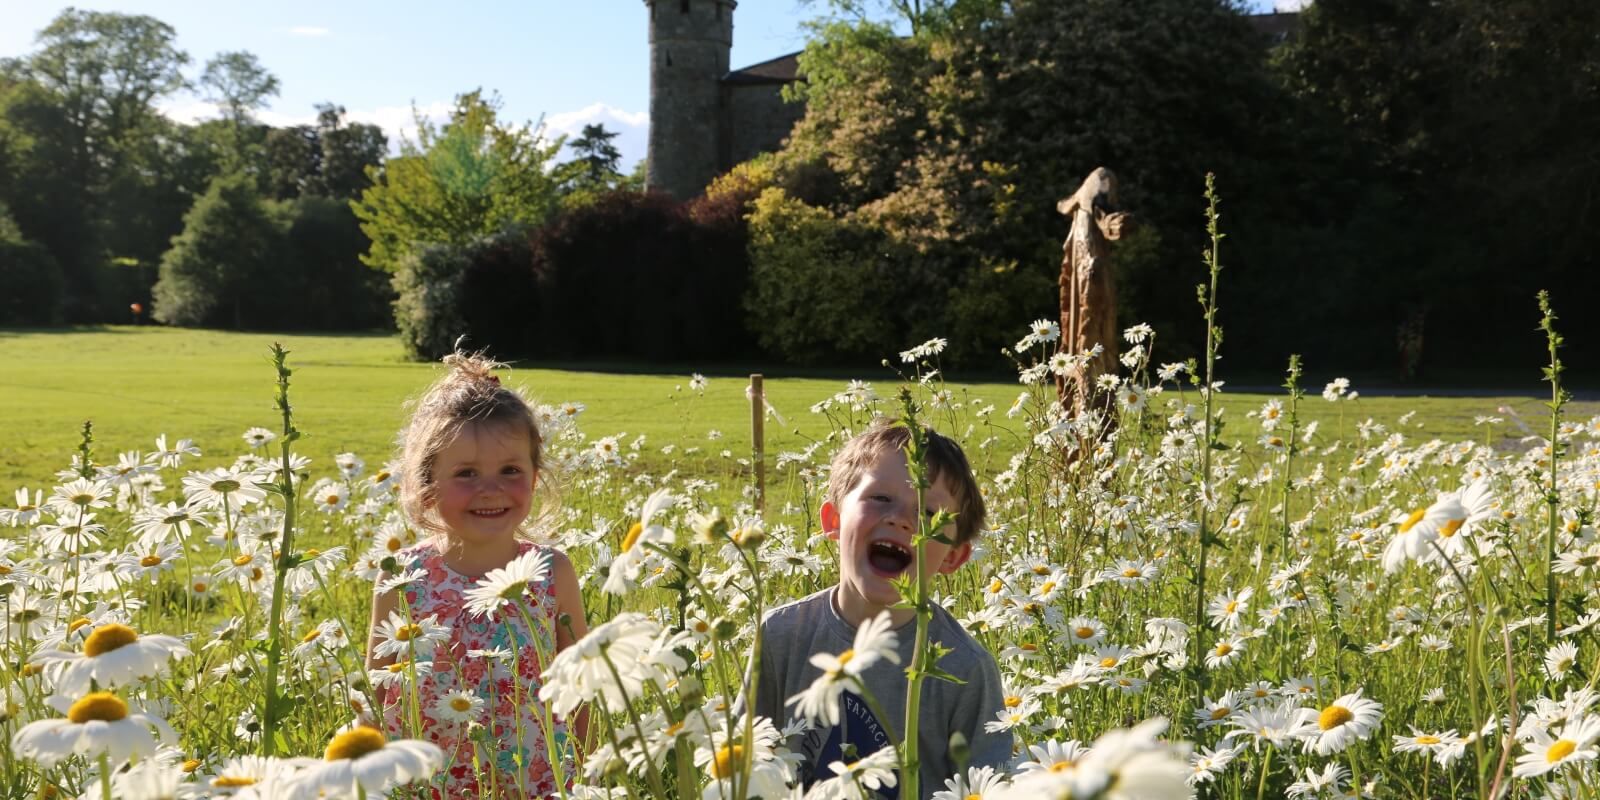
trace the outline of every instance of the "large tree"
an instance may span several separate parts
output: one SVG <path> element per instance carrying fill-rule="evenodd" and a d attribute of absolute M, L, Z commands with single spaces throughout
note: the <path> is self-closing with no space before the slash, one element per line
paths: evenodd
<path fill-rule="evenodd" d="M 125 216 L 149 213 L 148 197 L 142 189 L 160 181 L 159 166 L 153 162 L 171 128 L 154 109 L 154 101 L 184 86 L 181 70 L 189 57 L 176 47 L 173 28 L 151 17 L 68 8 L 38 34 L 36 52 L 0 65 L 0 105 L 17 158 L 14 174 L 2 189 L 24 234 L 47 247 L 67 274 L 68 317 L 80 319 L 95 317 L 96 272 L 113 256 L 145 257 L 144 253 L 127 254 L 128 242 L 113 223 Z"/>
<path fill-rule="evenodd" d="M 233 136 L 233 153 L 237 164 L 242 165 L 248 160 L 246 131 L 254 112 L 264 106 L 270 97 L 277 96 L 279 89 L 278 79 L 262 66 L 254 55 L 245 51 L 222 52 L 208 60 L 198 82 L 204 99 L 216 105 L 230 124 Z"/>
<path fill-rule="evenodd" d="M 409 253 L 425 245 L 461 245 L 512 226 L 537 224 L 548 218 L 558 204 L 558 185 L 548 166 L 564 140 L 544 138 L 542 126 L 509 126 L 498 120 L 498 103 L 475 91 L 460 95 L 447 123 L 439 127 L 417 114 L 418 141 L 402 140 L 400 156 L 389 160 L 382 168 L 368 167 L 366 171 L 372 183 L 351 205 L 373 244 L 362 260 L 370 266 L 392 272 Z"/>

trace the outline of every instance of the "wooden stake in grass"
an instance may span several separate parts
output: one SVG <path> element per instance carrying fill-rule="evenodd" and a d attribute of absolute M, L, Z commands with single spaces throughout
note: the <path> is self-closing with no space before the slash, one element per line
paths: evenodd
<path fill-rule="evenodd" d="M 765 505 L 764 421 L 765 415 L 764 380 L 762 374 L 750 374 L 749 395 L 751 406 L 751 417 L 752 453 L 755 487 L 755 508 L 758 515 L 764 515 Z"/>

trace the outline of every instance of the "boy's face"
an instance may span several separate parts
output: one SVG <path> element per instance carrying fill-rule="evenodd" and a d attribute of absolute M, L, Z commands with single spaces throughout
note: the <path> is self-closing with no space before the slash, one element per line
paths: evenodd
<path fill-rule="evenodd" d="M 903 574 L 914 577 L 914 552 L 911 541 L 918 527 L 916 493 L 911 484 L 903 451 L 882 452 L 839 503 L 824 502 L 820 515 L 825 533 L 840 545 L 840 578 L 837 600 L 842 617 L 857 626 L 902 599 L 889 580 Z M 930 540 L 925 545 L 925 556 L 934 573 L 948 574 L 960 567 L 970 555 L 970 542 L 953 546 Z M 956 511 L 956 503 L 942 475 L 924 494 L 925 515 L 930 518 L 937 510 Z M 893 611 L 896 624 L 910 618 L 914 611 L 903 609 Z M 955 537 L 954 523 L 943 530 L 945 537 Z"/>

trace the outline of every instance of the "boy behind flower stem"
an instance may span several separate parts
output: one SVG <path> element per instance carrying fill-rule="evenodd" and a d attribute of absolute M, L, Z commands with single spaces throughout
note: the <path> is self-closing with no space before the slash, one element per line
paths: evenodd
<path fill-rule="evenodd" d="M 814 658 L 851 674 L 836 699 L 837 723 L 806 731 L 790 747 L 804 758 L 798 769 L 804 785 L 832 775 L 827 766 L 835 761 L 850 763 L 885 746 L 900 746 L 896 731 L 905 722 L 916 726 L 905 738 L 902 762 L 917 765 L 916 775 L 901 774 L 899 786 L 879 790 L 884 797 L 928 797 L 966 765 L 1003 767 L 1012 754 L 1010 734 L 986 733 L 984 725 L 1003 709 L 1000 675 L 995 660 L 948 612 L 927 599 L 932 575 L 953 573 L 967 561 L 986 512 L 965 454 L 955 442 L 931 430 L 890 423 L 881 418 L 843 447 L 833 461 L 827 494 L 820 513 L 824 532 L 839 544 L 839 584 L 767 613 L 762 624 L 762 657 L 754 711 L 777 721 L 791 719 L 790 707 L 825 674 Z M 858 629 L 885 611 L 894 634 L 898 668 L 890 654 L 858 672 L 849 668 Z M 956 733 L 968 744 L 952 754 L 951 739 Z M 920 677 L 946 678 L 921 685 Z M 914 420 L 914 409 L 907 400 L 907 418 Z"/>

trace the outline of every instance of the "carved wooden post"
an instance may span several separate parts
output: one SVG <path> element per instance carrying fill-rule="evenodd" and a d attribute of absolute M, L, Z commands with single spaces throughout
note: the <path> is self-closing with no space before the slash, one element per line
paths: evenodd
<path fill-rule="evenodd" d="M 1111 266 L 1108 242 L 1119 239 L 1132 222 L 1130 215 L 1115 210 L 1118 204 L 1116 175 L 1102 166 L 1092 172 L 1074 194 L 1059 201 L 1056 209 L 1069 219 L 1069 234 L 1065 241 L 1059 283 L 1061 336 L 1059 350 L 1073 357 L 1091 350 L 1097 343 L 1102 349 L 1098 355 L 1056 380 L 1061 404 L 1079 415 L 1093 405 L 1106 412 L 1106 433 L 1115 426 L 1114 404 L 1109 396 L 1096 402 L 1096 382 L 1101 374 L 1115 374 L 1119 356 L 1115 277 Z"/>

